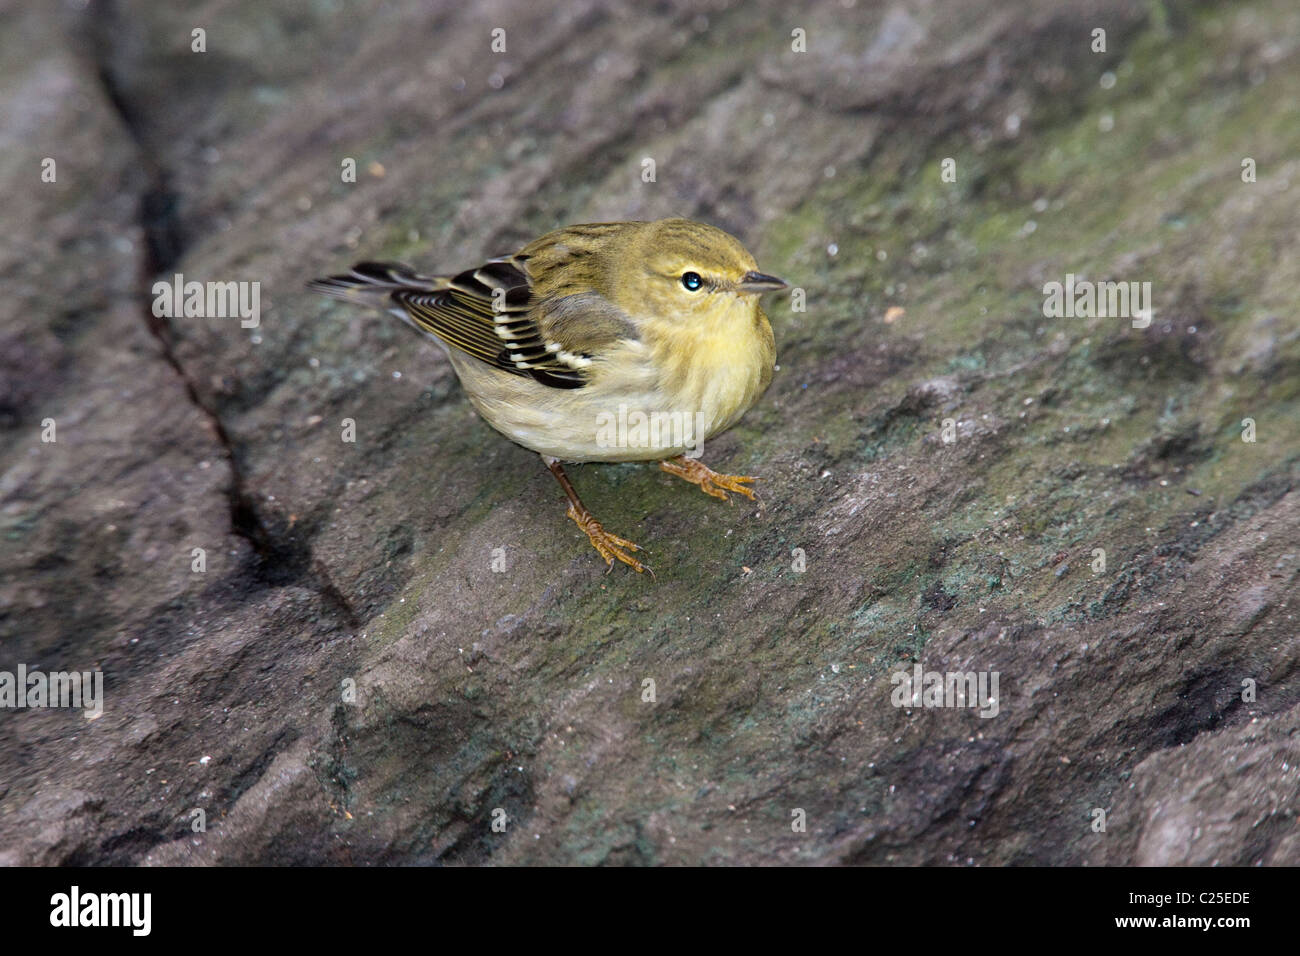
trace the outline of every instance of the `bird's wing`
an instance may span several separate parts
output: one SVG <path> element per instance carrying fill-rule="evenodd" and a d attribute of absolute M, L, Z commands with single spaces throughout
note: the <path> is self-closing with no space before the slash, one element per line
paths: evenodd
<path fill-rule="evenodd" d="M 413 326 L 435 337 L 447 345 L 503 371 L 533 378 L 555 388 L 579 388 L 586 384 L 593 354 L 625 337 L 635 337 L 634 327 L 623 312 L 583 284 L 564 286 L 539 296 L 528 268 L 528 254 L 491 259 L 481 266 L 450 277 L 420 276 L 401 264 L 367 262 L 356 265 L 350 273 L 308 283 L 313 290 L 351 301 L 366 301 L 389 308 Z"/>
<path fill-rule="evenodd" d="M 623 340 L 639 338 L 637 328 L 628 314 L 595 289 L 607 287 L 605 258 L 601 250 L 636 223 L 593 223 L 562 228 L 542 236 L 525 247 L 517 258 L 524 262 L 524 271 L 533 276 L 533 304 L 530 312 L 540 340 L 551 355 L 563 362 L 580 369 L 588 367 L 591 357 Z"/>
<path fill-rule="evenodd" d="M 458 349 L 493 366 L 515 374 L 531 376 L 543 384 L 559 388 L 579 388 L 587 382 L 581 372 L 586 361 L 582 355 L 571 356 L 545 339 L 534 316 L 532 283 L 520 257 L 502 257 L 444 280 L 435 289 L 398 289 L 392 295 L 393 301 L 405 310 L 413 324 Z"/>
<path fill-rule="evenodd" d="M 531 280 L 523 264 L 525 256 L 501 257 L 454 276 L 420 276 L 401 264 L 366 262 L 354 266 L 350 273 L 313 281 L 308 286 L 316 291 L 353 302 L 365 302 L 387 308 L 416 328 L 432 335 L 447 345 L 503 371 L 531 377 L 550 387 L 577 388 L 587 384 L 581 370 L 588 360 L 582 353 L 568 353 L 561 344 L 548 341 L 540 331 L 533 308 L 534 300 Z"/>

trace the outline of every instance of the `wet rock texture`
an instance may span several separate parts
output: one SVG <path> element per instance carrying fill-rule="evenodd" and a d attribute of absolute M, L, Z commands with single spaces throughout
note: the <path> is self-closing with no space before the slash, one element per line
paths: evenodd
<path fill-rule="evenodd" d="M 1300 555 L 1300 335 L 1296 211 L 1300 188 L 1300 12 L 1287 0 L 1224 3 L 1032 2 L 751 4 L 485 3 L 284 4 L 118 2 L 0 9 L 0 170 L 6 227 L 0 255 L 0 668 L 103 670 L 108 701 L 98 720 L 67 710 L 0 711 L 0 862 L 37 864 L 442 863 L 1296 864 L 1300 735 L 1296 578 Z M 426 271 L 467 266 L 566 222 L 686 215 L 728 228 L 807 298 L 770 300 L 782 364 L 765 399 L 705 457 L 716 468 L 760 476 L 761 505 L 723 505 L 649 466 L 575 466 L 571 477 L 606 526 L 651 548 L 657 582 L 618 569 L 607 577 L 535 456 L 500 439 L 470 411 L 442 357 L 399 324 L 305 294 L 303 281 L 366 257 L 403 259 Z M 151 282 L 180 272 L 189 280 L 261 282 L 262 322 L 151 316 Z M 1044 317 L 1043 285 L 1066 278 L 1152 282 L 1153 319 Z M 894 673 L 997 672 L 997 713 L 895 701 Z"/>

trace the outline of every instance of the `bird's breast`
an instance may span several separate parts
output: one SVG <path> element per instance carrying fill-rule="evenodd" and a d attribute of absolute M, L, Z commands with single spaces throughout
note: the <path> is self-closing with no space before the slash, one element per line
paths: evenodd
<path fill-rule="evenodd" d="M 708 434 L 716 434 L 733 425 L 760 397 L 770 383 L 775 353 L 770 325 L 761 310 L 751 308 L 743 311 L 734 310 L 715 322 L 691 324 L 672 329 L 657 341 L 655 349 L 660 391 L 678 408 L 702 415 L 710 424 Z"/>

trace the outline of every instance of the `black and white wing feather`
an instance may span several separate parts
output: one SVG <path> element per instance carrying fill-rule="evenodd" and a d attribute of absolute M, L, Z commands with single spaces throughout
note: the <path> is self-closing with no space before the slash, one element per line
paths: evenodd
<path fill-rule="evenodd" d="M 420 276 L 402 264 L 366 262 L 356 265 L 349 274 L 333 276 L 308 283 L 312 290 L 345 300 L 384 307 L 420 330 L 451 347 L 509 373 L 530 377 L 553 388 L 578 388 L 587 383 L 583 371 L 591 364 L 591 356 L 548 337 L 543 331 L 545 311 L 539 309 L 523 255 L 498 258 L 451 277 Z"/>

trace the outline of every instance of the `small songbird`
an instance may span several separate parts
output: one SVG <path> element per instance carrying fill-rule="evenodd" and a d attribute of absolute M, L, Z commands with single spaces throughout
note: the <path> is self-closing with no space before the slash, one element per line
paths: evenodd
<path fill-rule="evenodd" d="M 661 468 L 726 501 L 729 490 L 753 499 L 752 477 L 715 473 L 698 459 L 700 443 L 734 425 L 768 388 L 774 368 L 775 340 L 758 295 L 785 288 L 785 281 L 757 271 L 755 260 L 736 238 L 712 226 L 679 218 L 647 222 L 611 222 L 567 226 L 538 238 L 516 253 L 451 276 L 422 276 L 399 264 L 361 262 L 349 273 L 312 281 L 308 287 L 323 294 L 388 310 L 442 345 L 469 399 L 492 428 L 540 455 L 569 498 L 568 516 L 580 526 L 610 569 L 615 558 L 641 572 L 649 569 L 631 553 L 643 548 L 606 530 L 581 503 L 561 462 L 659 461 Z"/>

